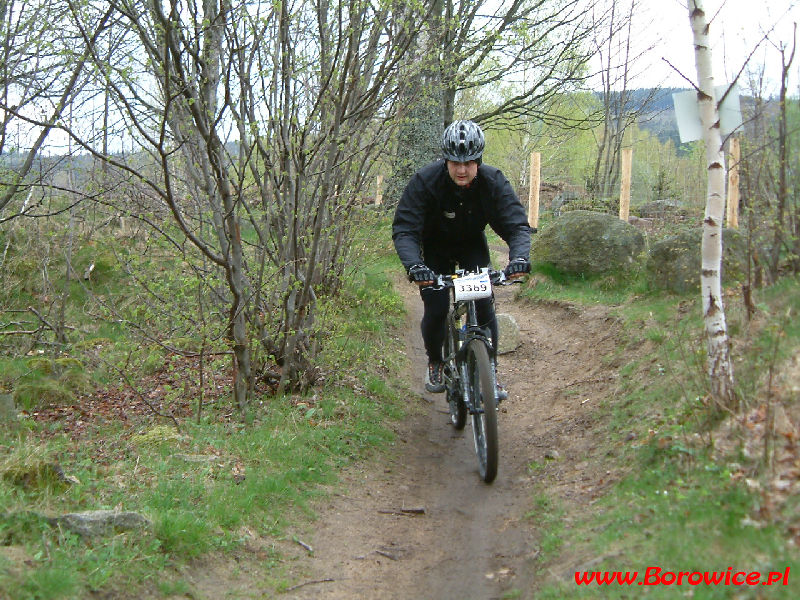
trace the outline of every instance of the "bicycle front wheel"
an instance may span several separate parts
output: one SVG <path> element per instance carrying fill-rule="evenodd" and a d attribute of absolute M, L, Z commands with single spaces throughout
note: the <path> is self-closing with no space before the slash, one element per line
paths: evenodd
<path fill-rule="evenodd" d="M 458 363 L 455 358 L 457 352 L 459 348 L 459 333 L 451 314 L 448 317 L 448 328 L 445 343 L 445 354 L 448 358 L 448 362 L 447 366 L 449 375 L 447 379 L 448 382 L 447 393 L 451 423 L 457 431 L 464 429 L 467 419 L 467 411 L 462 392 L 460 377 L 458 371 Z"/>
<path fill-rule="evenodd" d="M 480 475 L 484 482 L 491 483 L 497 475 L 498 463 L 498 441 L 497 416 L 495 398 L 495 380 L 494 373 L 486 345 L 482 340 L 474 339 L 469 344 L 466 355 L 468 382 L 474 410 L 472 420 L 475 448 L 478 459 Z"/>

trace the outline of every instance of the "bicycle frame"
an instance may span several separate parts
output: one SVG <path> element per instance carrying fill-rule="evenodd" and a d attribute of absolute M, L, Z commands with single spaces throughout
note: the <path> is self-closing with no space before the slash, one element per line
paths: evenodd
<path fill-rule="evenodd" d="M 450 412 L 451 422 L 458 431 L 466 427 L 467 415 L 471 415 L 476 453 L 478 457 L 480 474 L 485 483 L 491 483 L 496 476 L 498 463 L 497 394 L 495 371 L 496 351 L 489 330 L 478 325 L 476 300 L 492 297 L 492 287 L 497 284 L 504 285 L 506 281 L 504 273 L 483 268 L 479 273 L 458 272 L 455 276 L 438 276 L 438 288 L 452 288 L 452 305 L 446 317 L 446 332 L 444 354 L 444 378 Z"/>
<path fill-rule="evenodd" d="M 452 354 L 448 348 L 444 357 L 445 366 L 456 365 L 456 373 L 450 373 L 450 368 L 445 368 L 444 373 L 445 384 L 448 389 L 453 385 L 458 386 L 462 399 L 470 415 L 480 414 L 484 409 L 475 407 L 473 400 L 470 396 L 469 387 L 461 384 L 467 380 L 465 356 L 470 340 L 477 339 L 485 344 L 490 357 L 494 360 L 495 356 L 495 350 L 488 331 L 477 324 L 477 313 L 474 300 L 458 301 L 454 300 L 452 308 L 448 311 L 447 320 L 448 335 L 456 335 L 454 352 Z M 462 326 L 461 320 L 466 314 L 466 323 Z"/>

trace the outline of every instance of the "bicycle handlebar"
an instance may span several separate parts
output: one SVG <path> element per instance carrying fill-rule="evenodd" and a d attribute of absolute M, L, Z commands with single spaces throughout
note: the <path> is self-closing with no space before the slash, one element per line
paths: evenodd
<path fill-rule="evenodd" d="M 436 289 L 453 288 L 453 280 L 467 275 L 480 273 L 481 271 L 458 270 L 455 274 L 436 274 L 435 284 L 426 287 Z M 509 279 L 506 275 L 504 271 L 487 268 L 492 286 L 499 285 L 504 286 L 522 282 L 522 278 L 517 278 Z"/>

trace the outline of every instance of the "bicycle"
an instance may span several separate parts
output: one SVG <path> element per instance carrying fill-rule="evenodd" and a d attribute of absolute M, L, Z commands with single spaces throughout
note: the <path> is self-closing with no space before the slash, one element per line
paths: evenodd
<path fill-rule="evenodd" d="M 489 329 L 478 326 L 475 300 L 492 297 L 492 285 L 508 285 L 522 280 L 508 280 L 502 271 L 484 268 L 479 271 L 457 270 L 455 275 L 438 275 L 435 287 L 452 289 L 452 306 L 447 314 L 443 377 L 447 394 L 451 423 L 459 431 L 465 427 L 468 414 L 472 417 L 473 434 L 481 479 L 488 484 L 496 478 L 498 465 L 497 390 L 495 370 L 496 354 Z"/>

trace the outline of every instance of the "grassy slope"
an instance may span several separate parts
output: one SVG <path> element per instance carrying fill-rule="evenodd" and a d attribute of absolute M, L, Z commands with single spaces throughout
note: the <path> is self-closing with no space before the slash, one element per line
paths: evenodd
<path fill-rule="evenodd" d="M 40 421 L 26 414 L 0 432 L 0 598 L 84 598 L 93 590 L 119 597 L 139 597 L 136 589 L 157 595 L 189 592 L 191 586 L 179 575 L 182 564 L 220 553 L 234 555 L 255 540 L 283 540 L 314 517 L 309 507 L 342 466 L 387 445 L 393 436 L 387 425 L 401 415 L 399 385 L 387 365 L 402 365 L 399 337 L 390 333 L 403 322 L 403 306 L 386 277 L 398 264 L 386 243 L 364 258 L 364 266 L 347 283 L 335 306 L 325 306 L 319 317 L 326 330 L 323 365 L 327 381 L 307 395 L 282 398 L 257 397 L 245 423 L 233 415 L 227 395 L 216 402 L 210 397 L 200 422 L 191 417 L 196 398 L 184 397 L 181 377 L 197 378 L 197 372 L 172 372 L 164 367 L 172 358 L 159 349 L 139 359 L 141 389 L 157 391 L 174 409 L 187 411 L 179 433 L 168 422 L 144 414 L 135 419 L 118 419 L 126 408 L 125 401 L 103 417 L 86 414 L 87 425 L 78 429 L 71 420 Z M 42 517 L 76 511 L 114 508 L 142 513 L 153 522 L 151 531 L 126 533 L 90 541 L 50 526 Z M 59 382 L 47 358 L 40 370 L 31 367 L 31 359 L 4 358 L 6 389 L 25 383 Z M 263 563 L 270 566 L 260 589 L 279 589 L 288 585 L 277 552 L 267 543 Z M 69 405 L 89 403 L 74 387 L 60 385 L 63 417 L 75 412 Z M 108 357 L 126 341 L 121 337 L 103 342 Z M 64 484 L 48 465 L 56 465 L 76 483 Z M 216 367 L 224 381 L 228 365 L 210 364 L 207 379 Z M 147 387 L 152 370 L 160 387 Z M 82 344 L 74 345 L 73 355 L 80 355 Z M 37 394 L 29 402 L 49 400 Z M 66 421 L 71 424 L 70 435 L 64 431 Z"/>
<path fill-rule="evenodd" d="M 607 429 L 608 447 L 598 448 L 597 456 L 607 455 L 611 472 L 623 474 L 619 482 L 591 506 L 566 506 L 544 489 L 533 501 L 531 524 L 541 529 L 541 558 L 537 566 L 535 598 L 628 598 L 645 596 L 655 598 L 795 598 L 800 564 L 792 536 L 797 533 L 797 501 L 771 492 L 775 470 L 764 466 L 760 449 L 764 447 L 763 426 L 759 429 L 767 402 L 766 372 L 779 371 L 800 348 L 800 327 L 795 316 L 800 308 L 800 282 L 788 279 L 758 293 L 758 311 L 752 323 L 745 320 L 741 300 L 732 289 L 728 295 L 727 317 L 733 338 L 737 383 L 743 402 L 744 424 L 732 427 L 706 396 L 702 326 L 698 298 L 640 293 L 632 296 L 636 286 L 615 286 L 613 281 L 583 281 L 543 277 L 529 292 L 532 299 L 559 299 L 582 303 L 600 302 L 615 306 L 624 328 L 619 388 L 598 413 L 597 424 Z M 650 566 L 666 572 L 743 571 L 791 571 L 790 585 L 745 587 L 693 585 L 671 586 L 609 585 L 577 586 L 573 571 L 637 571 L 641 582 Z M 773 459 L 798 464 L 793 442 L 777 436 Z M 789 387 L 773 386 L 771 400 L 792 410 L 798 395 Z M 798 472 L 785 471 L 777 476 L 796 481 Z M 522 595 L 522 590 L 513 590 L 508 596 Z"/>

